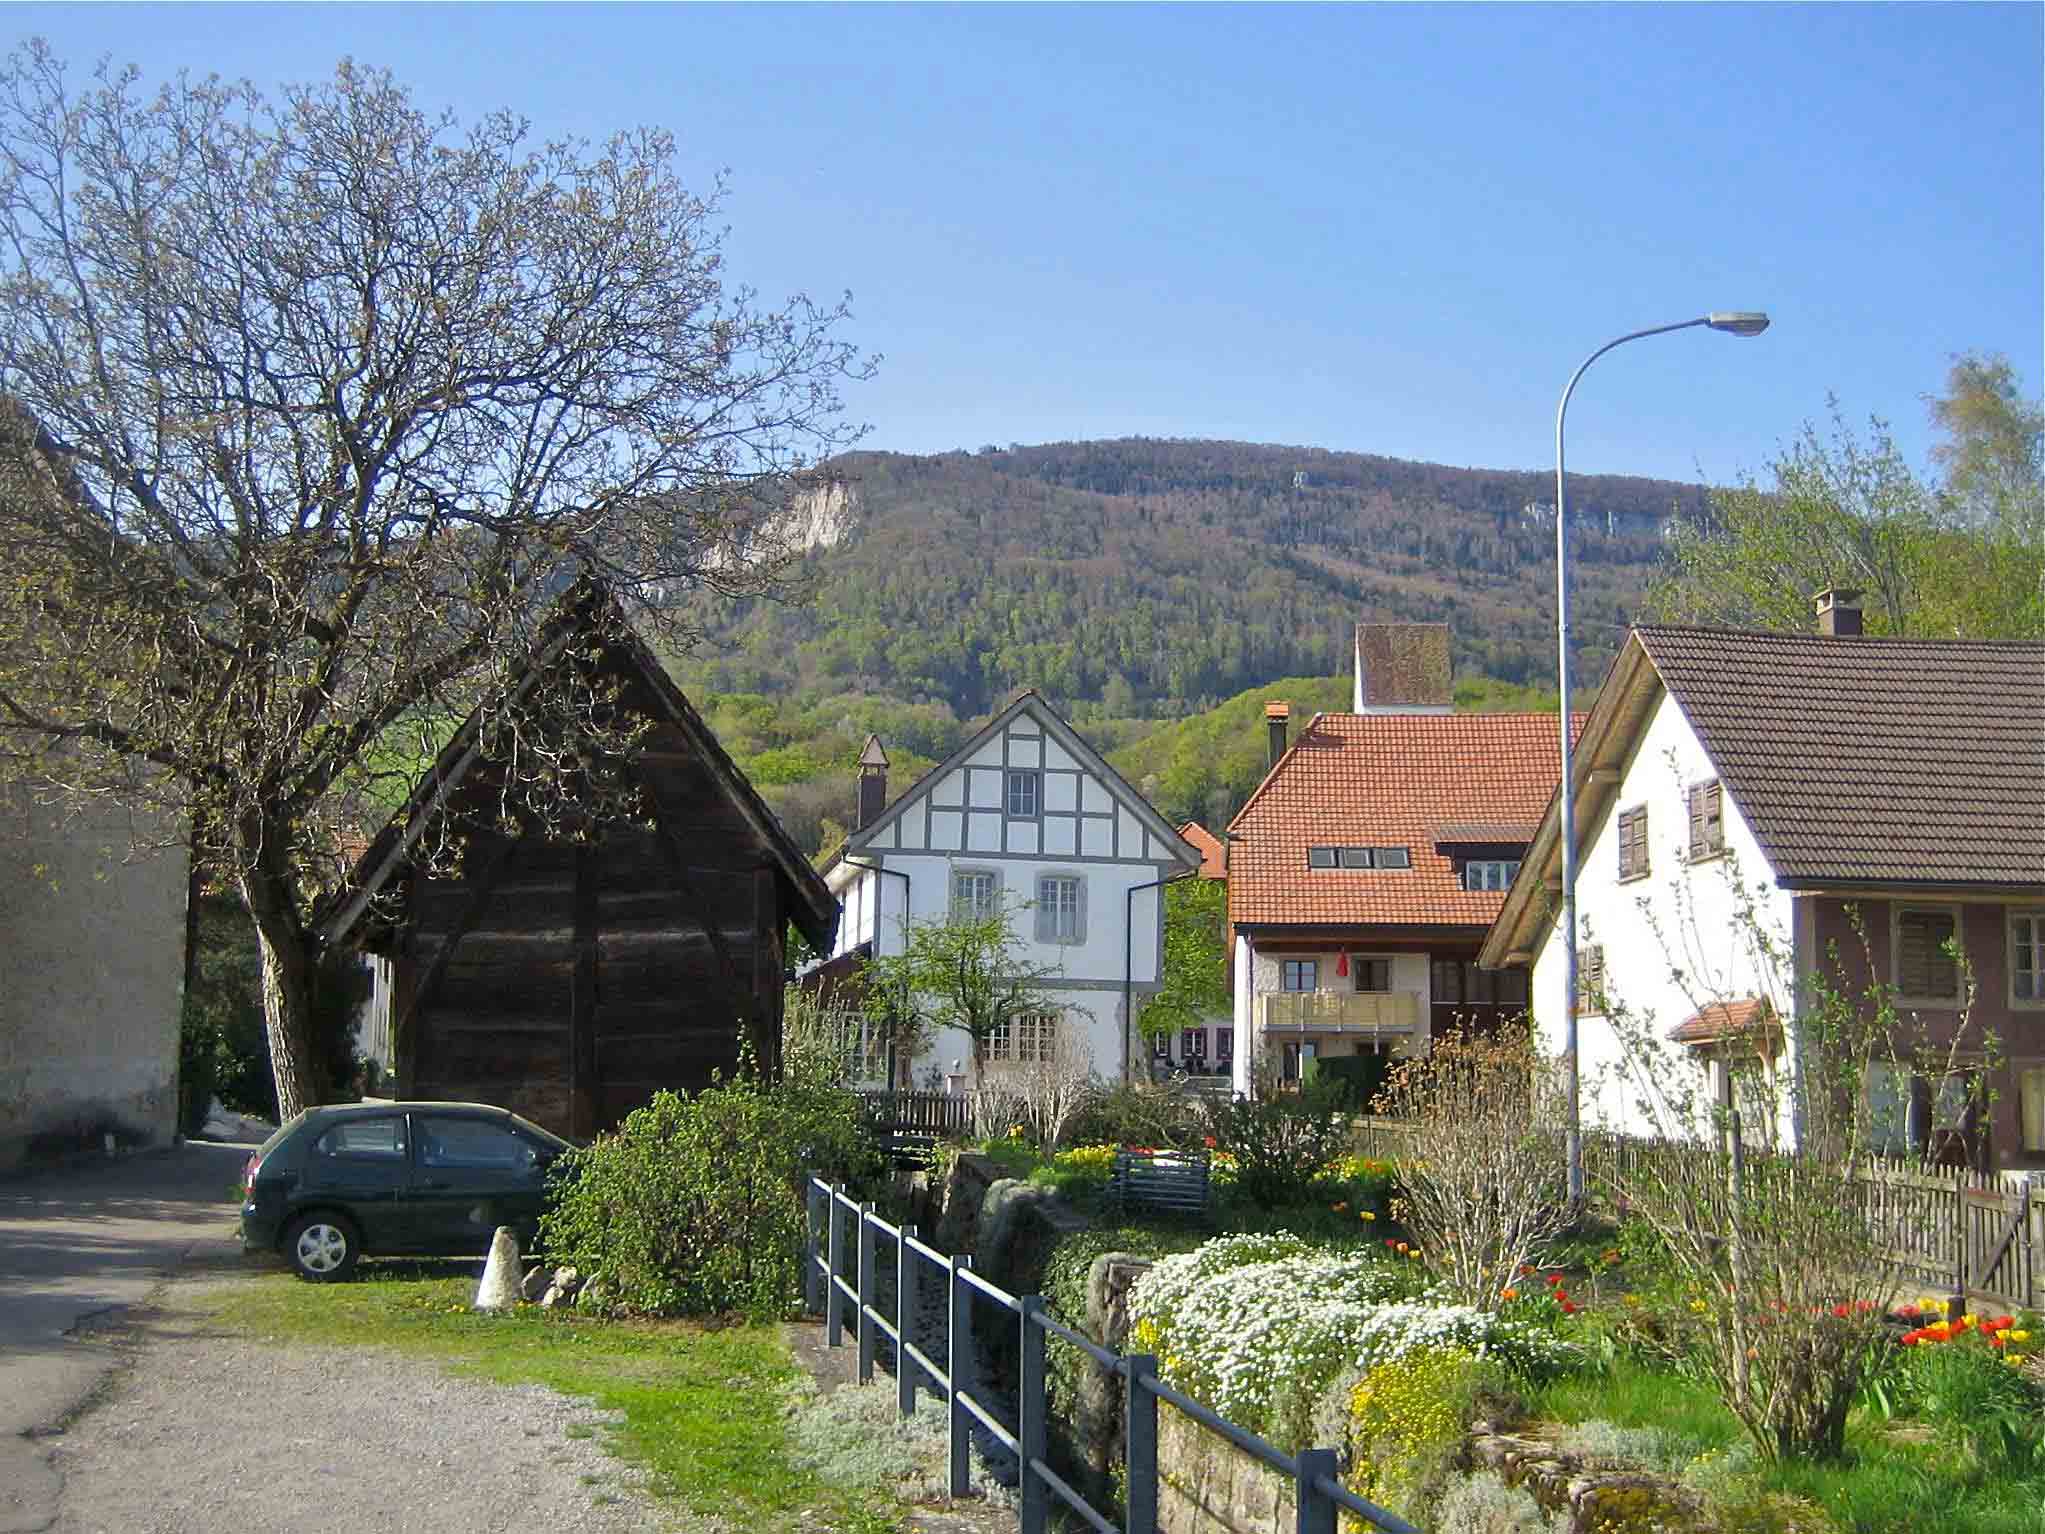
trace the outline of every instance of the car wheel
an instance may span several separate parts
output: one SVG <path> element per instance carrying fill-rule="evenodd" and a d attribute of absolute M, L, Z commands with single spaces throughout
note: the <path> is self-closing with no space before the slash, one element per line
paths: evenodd
<path fill-rule="evenodd" d="M 360 1255 L 360 1239 L 354 1226 L 344 1216 L 323 1211 L 299 1217 L 288 1227 L 282 1244 L 284 1256 L 299 1277 L 312 1282 L 328 1282 L 342 1279 L 352 1272 Z"/>

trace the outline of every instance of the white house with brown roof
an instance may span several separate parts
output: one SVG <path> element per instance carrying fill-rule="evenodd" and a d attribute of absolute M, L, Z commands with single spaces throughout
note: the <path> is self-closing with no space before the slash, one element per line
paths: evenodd
<path fill-rule="evenodd" d="M 1559 775 L 1560 721 L 1554 714 L 1451 714 L 1448 635 L 1442 625 L 1359 625 L 1355 713 L 1317 715 L 1288 743 L 1285 705 L 1268 709 L 1274 760 L 1266 779 L 1230 824 L 1229 914 L 1234 930 L 1233 1074 L 1238 1091 L 1250 1091 L 1259 1062 L 1292 1079 L 1332 1061 L 1382 1060 L 1426 1049 L 1429 1038 L 1451 1025 L 1486 1027 L 1525 1009 L 1525 978 L 1479 971 L 1475 958 Z M 1337 1066 L 1367 1093 L 1383 1064 Z"/>
<path fill-rule="evenodd" d="M 991 1044 L 992 1059 L 1045 1059 L 1060 1033 L 1083 1038 L 1097 1074 L 1120 1079 L 1143 1062 L 1127 1019 L 1157 987 L 1163 959 L 1162 884 L 1198 871 L 1202 856 L 1036 693 L 1019 697 L 948 758 L 887 804 L 885 751 L 873 739 L 862 759 L 860 823 L 823 873 L 844 911 L 832 953 L 810 972 L 824 982 L 853 973 L 860 958 L 900 953 L 909 922 L 940 922 L 953 912 L 1010 911 L 1028 964 L 1054 971 L 1041 983 L 1043 1009 Z M 897 1081 L 967 1087 L 974 1052 L 963 1033 L 946 1029 L 916 1062 L 898 1062 Z"/>
<path fill-rule="evenodd" d="M 1943 1046 L 1958 1037 L 1962 1060 L 1993 1064 L 1994 1099 L 1970 1101 L 1959 1078 L 1877 1064 L 1865 1085 L 1889 1146 L 1983 1167 L 2045 1166 L 2045 644 L 1866 638 L 1851 591 L 1820 595 L 1820 633 L 1786 634 L 1666 627 L 1635 628 L 1615 660 L 1573 756 L 1579 860 L 1579 1041 L 1585 1123 L 1641 1132 L 1656 1127 L 1642 1103 L 1666 1051 L 1628 1042 L 1640 1028 L 1682 1047 L 1725 1106 L 1745 1072 L 1727 1069 L 1735 1058 L 1794 1070 L 1800 1024 L 1822 986 L 1857 999 L 1882 986 L 1915 1032 Z M 1565 1024 L 1558 803 L 1553 801 L 1481 956 L 1484 965 L 1532 971 L 1534 1010 L 1544 1047 L 1559 1053 Z M 1774 1133 L 1793 1138 L 1804 1129 L 1782 1110 Z"/>

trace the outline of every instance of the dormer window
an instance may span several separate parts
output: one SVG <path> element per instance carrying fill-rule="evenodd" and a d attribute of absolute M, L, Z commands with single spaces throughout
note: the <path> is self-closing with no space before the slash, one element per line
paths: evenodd
<path fill-rule="evenodd" d="M 1401 870 L 1411 868 L 1410 851 L 1404 847 L 1341 845 L 1325 845 L 1308 847 L 1308 866 L 1310 870 Z"/>
<path fill-rule="evenodd" d="M 1463 889 L 1472 892 L 1503 891 L 1509 888 L 1518 872 L 1520 865 L 1518 860 L 1493 860 L 1470 860 L 1463 867 Z"/>

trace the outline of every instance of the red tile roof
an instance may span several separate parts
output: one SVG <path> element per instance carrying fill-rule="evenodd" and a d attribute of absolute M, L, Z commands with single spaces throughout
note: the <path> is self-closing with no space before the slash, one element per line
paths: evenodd
<path fill-rule="evenodd" d="M 1769 1002 L 1762 997 L 1746 997 L 1733 1000 L 1709 1003 L 1670 1032 L 1671 1041 L 1686 1044 L 1704 1044 L 1744 1038 L 1769 1045 L 1780 1038 L 1780 1025 Z"/>
<path fill-rule="evenodd" d="M 1560 751 L 1556 716 L 1543 714 L 1391 715 L 1322 714 L 1307 726 L 1231 824 L 1229 919 L 1239 925 L 1456 925 L 1487 928 L 1501 908 L 1504 893 L 1463 891 L 1450 856 L 1436 850 L 1438 828 L 1456 823 L 1534 827 L 1558 782 Z M 1405 846 L 1413 864 L 1408 870 L 1309 870 L 1309 845 Z"/>
<path fill-rule="evenodd" d="M 1227 865 L 1225 844 L 1197 820 L 1190 820 L 1177 827 L 1181 838 L 1198 851 L 1201 858 L 1199 878 L 1217 880 L 1225 878 Z"/>

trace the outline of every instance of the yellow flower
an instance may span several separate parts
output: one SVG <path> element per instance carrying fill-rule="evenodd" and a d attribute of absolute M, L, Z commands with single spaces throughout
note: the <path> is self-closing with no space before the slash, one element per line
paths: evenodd
<path fill-rule="evenodd" d="M 1693 1312 L 1701 1314 L 1706 1312 L 1709 1308 L 1705 1301 L 1699 1299 L 1694 1299 L 1689 1302 L 1689 1307 Z"/>
<path fill-rule="evenodd" d="M 2009 1341 L 2021 1343 L 2030 1340 L 2030 1331 L 2023 1329 L 2012 1329 L 2004 1333 L 2005 1338 Z"/>
<path fill-rule="evenodd" d="M 2012 1367 L 2021 1367 L 2025 1355 L 2010 1353 L 2003 1356 L 2006 1364 Z"/>
<path fill-rule="evenodd" d="M 1641 1302 L 1637 1296 L 1629 1293 L 1623 1296 L 1624 1303 L 1630 1307 L 1637 1307 Z"/>
<path fill-rule="evenodd" d="M 1413 1260 L 1420 1260 L 1423 1254 L 1417 1249 L 1408 1249 L 1406 1255 Z"/>
<path fill-rule="evenodd" d="M 1373 1211 L 1363 1211 L 1361 1215 L 1362 1220 L 1368 1222 L 1374 1222 L 1378 1215 Z"/>

